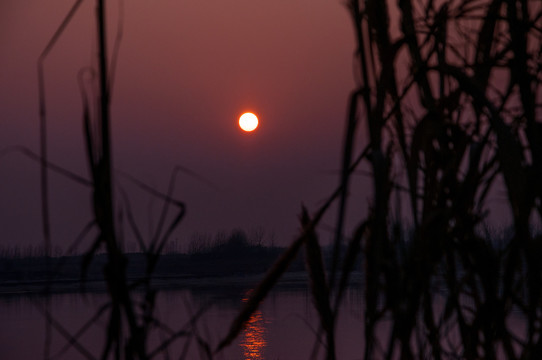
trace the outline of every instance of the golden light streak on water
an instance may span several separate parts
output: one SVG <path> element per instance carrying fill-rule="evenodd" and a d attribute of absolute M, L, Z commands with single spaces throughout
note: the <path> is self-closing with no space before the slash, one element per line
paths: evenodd
<path fill-rule="evenodd" d="M 247 323 L 243 331 L 242 338 L 240 345 L 243 350 L 244 360 L 265 360 L 264 352 L 267 342 L 265 337 L 266 333 L 265 321 L 261 310 L 256 310 Z M 247 301 L 248 298 L 244 298 L 243 301 Z"/>

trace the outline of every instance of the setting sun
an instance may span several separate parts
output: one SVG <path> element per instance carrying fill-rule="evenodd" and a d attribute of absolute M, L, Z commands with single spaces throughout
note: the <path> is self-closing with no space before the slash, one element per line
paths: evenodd
<path fill-rule="evenodd" d="M 248 112 L 243 114 L 242 114 L 240 118 L 239 119 L 239 125 L 241 129 L 247 132 L 250 132 L 255 130 L 258 126 L 258 119 L 256 115 L 252 113 Z"/>

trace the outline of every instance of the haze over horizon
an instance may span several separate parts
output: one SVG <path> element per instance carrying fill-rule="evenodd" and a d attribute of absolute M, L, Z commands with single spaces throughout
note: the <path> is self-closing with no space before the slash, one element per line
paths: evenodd
<path fill-rule="evenodd" d="M 310 0 L 265 2 L 245 0 L 212 3 L 193 0 L 182 2 L 167 0 L 155 2 L 133 0 L 108 2 L 108 42 L 111 55 L 121 19 L 122 35 L 112 94 L 112 139 L 114 167 L 161 191 L 166 192 L 171 171 L 178 165 L 198 175 L 179 174 L 174 196 L 187 204 L 187 215 L 172 238 L 186 242 L 197 233 L 214 234 L 220 231 L 261 229 L 279 245 L 287 245 L 298 232 L 298 217 L 302 203 L 311 211 L 315 210 L 337 185 L 348 97 L 354 86 L 353 56 L 355 47 L 354 34 L 346 8 L 340 1 Z M 0 6 L 0 150 L 21 145 L 38 152 L 39 147 L 37 61 L 45 46 L 74 2 L 67 0 L 52 2 L 6 0 Z M 82 105 L 77 76 L 82 69 L 96 65 L 94 2 L 84 2 L 44 63 L 48 120 L 49 161 L 88 178 L 82 128 Z M 0 245 L 35 246 L 42 242 L 40 206 L 39 164 L 17 153 L 10 153 L 0 158 Z M 52 237 L 54 245 L 65 249 L 91 219 L 90 190 L 51 172 L 50 178 Z M 138 221 L 148 238 L 159 216 L 161 202 L 138 190 L 118 173 L 115 177 L 117 195 L 120 187 L 127 190 Z M 362 175 L 355 176 L 350 199 L 355 214 L 362 215 L 370 199 L 371 182 Z M 260 127 L 253 133 L 247 134 L 239 130 L 236 119 L 245 111 L 254 111 L 260 119 Z M 326 231 L 334 226 L 334 211 L 324 222 L 322 241 L 327 244 Z M 497 191 L 491 206 L 506 207 L 505 196 Z M 130 241 L 131 232 L 125 228 L 125 238 Z M 119 17 L 119 4 L 124 6 L 123 16 Z"/>
<path fill-rule="evenodd" d="M 239 228 L 249 231 L 259 227 L 278 244 L 286 245 L 297 232 L 299 211 L 302 203 L 313 211 L 336 185 L 347 98 L 354 85 L 352 73 L 353 35 L 347 12 L 340 2 L 302 0 L 294 3 L 285 1 L 268 2 L 240 1 L 213 3 L 192 0 L 186 1 L 124 1 L 122 36 L 112 95 L 112 141 L 114 167 L 165 193 L 172 169 L 179 165 L 199 175 L 203 180 L 180 174 L 174 196 L 187 204 L 187 215 L 173 238 L 188 239 L 195 233 L 214 233 Z M 21 145 L 39 152 L 39 128 L 37 66 L 38 57 L 74 2 L 65 0 L 51 3 L 8 0 L 0 5 L 0 107 L 0 149 Z M 84 2 L 44 63 L 48 120 L 49 161 L 88 178 L 83 142 L 81 97 L 78 85 L 78 72 L 96 62 L 94 3 Z M 17 153 L 10 153 L 0 158 L 0 226 L 3 245 L 38 245 L 42 242 L 39 188 L 39 164 Z M 65 248 L 91 218 L 90 191 L 50 171 L 51 213 L 53 244 Z M 117 173 L 116 183 L 129 191 L 133 209 L 146 234 L 157 220 L 161 203 L 136 189 Z M 252 134 L 241 133 L 237 125 L 238 116 L 249 109 L 260 117 L 260 127 Z M 119 21 L 119 2 L 109 2 L 108 19 L 109 50 L 111 55 Z"/>

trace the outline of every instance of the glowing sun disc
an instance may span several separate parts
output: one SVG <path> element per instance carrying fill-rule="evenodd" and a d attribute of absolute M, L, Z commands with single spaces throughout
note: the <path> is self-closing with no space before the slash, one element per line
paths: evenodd
<path fill-rule="evenodd" d="M 256 115 L 252 113 L 248 112 L 243 114 L 242 114 L 240 118 L 239 119 L 239 125 L 241 129 L 247 132 L 250 132 L 254 130 L 258 127 L 258 119 Z"/>

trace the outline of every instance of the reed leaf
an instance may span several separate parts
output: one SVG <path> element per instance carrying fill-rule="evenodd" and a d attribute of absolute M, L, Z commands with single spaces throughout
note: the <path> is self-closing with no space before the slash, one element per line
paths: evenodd
<path fill-rule="evenodd" d="M 305 242 L 306 256 L 306 264 L 310 282 L 310 286 L 314 303 L 319 316 L 322 327 L 326 333 L 328 341 L 328 359 L 335 359 L 334 342 L 334 316 L 330 306 L 329 290 L 325 275 L 324 267 L 321 250 L 314 229 L 310 227 L 310 219 L 305 208 L 302 209 L 301 222 L 306 238 Z"/>

